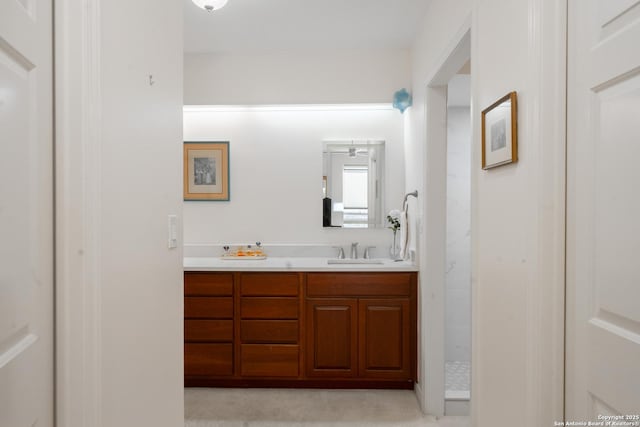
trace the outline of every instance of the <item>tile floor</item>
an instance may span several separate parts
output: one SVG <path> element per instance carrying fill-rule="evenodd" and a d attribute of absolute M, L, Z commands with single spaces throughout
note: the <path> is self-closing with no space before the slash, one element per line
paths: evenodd
<path fill-rule="evenodd" d="M 470 380 L 471 364 L 467 361 L 447 361 L 445 371 L 445 395 L 446 399 L 470 399 Z"/>
<path fill-rule="evenodd" d="M 407 427 L 470 427 L 469 417 L 444 417 L 438 420 L 433 417 L 422 414 L 413 391 L 391 390 L 318 390 L 296 389 L 224 389 L 186 388 L 185 393 L 185 427 L 275 427 L 279 426 L 294 427 L 323 427 L 327 426 L 342 427 L 388 426 Z"/>

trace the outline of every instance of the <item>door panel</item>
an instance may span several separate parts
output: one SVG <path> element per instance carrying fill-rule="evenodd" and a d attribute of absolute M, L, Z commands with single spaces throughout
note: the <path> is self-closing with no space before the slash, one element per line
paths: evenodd
<path fill-rule="evenodd" d="M 640 50 L 637 45 L 640 38 L 640 1 L 624 0 L 570 0 L 569 5 L 569 27 L 567 229 L 567 331 L 566 420 L 596 420 L 598 415 L 637 414 L 640 391 L 640 312 L 637 305 L 640 298 L 640 270 L 637 265 L 640 254 L 640 201 L 637 189 L 640 178 L 638 163 L 640 156 Z"/>
<path fill-rule="evenodd" d="M 640 311 L 637 300 L 627 297 L 640 281 L 640 275 L 637 264 L 640 248 L 640 203 L 634 200 L 640 176 L 636 170 L 640 156 L 640 145 L 638 139 L 640 129 L 640 74 L 632 78 L 625 79 L 596 94 L 595 106 L 599 136 L 594 145 L 595 155 L 595 179 L 594 198 L 595 220 L 594 270 L 597 295 L 594 308 L 598 314 L 603 313 L 622 317 L 635 322 L 640 322 Z"/>
<path fill-rule="evenodd" d="M 411 375 L 410 368 L 411 364 L 410 357 L 410 319 L 409 300 L 374 300 L 360 299 L 359 304 L 359 370 L 361 376 L 371 378 L 387 378 L 410 379 Z"/>
<path fill-rule="evenodd" d="M 307 377 L 353 377 L 357 375 L 357 299 L 337 299 L 335 300 L 307 300 L 306 334 L 307 354 Z"/>
<path fill-rule="evenodd" d="M 0 1 L 0 235 L 3 241 L 0 247 L 0 425 L 16 427 L 53 426 L 53 253 L 52 98 L 51 1 Z"/>

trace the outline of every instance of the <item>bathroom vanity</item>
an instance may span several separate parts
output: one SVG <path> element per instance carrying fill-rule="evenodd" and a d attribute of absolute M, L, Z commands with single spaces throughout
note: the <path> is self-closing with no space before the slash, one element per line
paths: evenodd
<path fill-rule="evenodd" d="M 310 264 L 303 266 L 271 264 L 253 265 L 248 262 L 209 266 L 185 263 L 185 344 L 185 386 L 240 387 L 399 388 L 412 389 L 416 374 L 416 301 L 417 273 L 412 266 L 393 264 L 370 266 L 348 266 L 320 267 Z"/>

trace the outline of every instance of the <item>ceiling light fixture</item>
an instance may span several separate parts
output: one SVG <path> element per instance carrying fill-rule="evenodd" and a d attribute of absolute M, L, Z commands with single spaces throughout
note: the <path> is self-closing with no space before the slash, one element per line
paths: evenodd
<path fill-rule="evenodd" d="M 194 4 L 201 8 L 210 12 L 216 10 L 220 9 L 226 5 L 228 0 L 192 0 Z"/>

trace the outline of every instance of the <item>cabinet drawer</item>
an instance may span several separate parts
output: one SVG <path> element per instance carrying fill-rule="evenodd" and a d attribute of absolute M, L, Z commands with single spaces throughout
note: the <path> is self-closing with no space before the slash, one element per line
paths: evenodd
<path fill-rule="evenodd" d="M 187 342 L 196 342 L 200 341 L 211 342 L 233 342 L 233 320 L 185 320 L 184 327 L 184 340 Z"/>
<path fill-rule="evenodd" d="M 414 277 L 414 273 L 309 273 L 307 276 L 307 297 L 316 297 L 339 296 L 343 297 L 384 296 L 410 296 L 412 278 Z"/>
<path fill-rule="evenodd" d="M 233 299 L 230 297 L 185 297 L 184 302 L 184 318 L 198 318 L 221 319 L 231 319 L 233 316 Z"/>
<path fill-rule="evenodd" d="M 254 343 L 295 344 L 298 342 L 299 326 L 297 320 L 243 320 L 241 323 L 241 339 L 243 343 Z"/>
<path fill-rule="evenodd" d="M 233 274 L 229 273 L 192 272 L 186 272 L 184 278 L 184 288 L 185 296 L 231 296 L 233 293 Z"/>
<path fill-rule="evenodd" d="M 297 319 L 299 310 L 299 302 L 298 298 L 272 298 L 250 297 L 243 297 L 241 301 L 241 317 L 244 319 Z"/>
<path fill-rule="evenodd" d="M 232 344 L 194 344 L 190 343 L 185 345 L 185 376 L 231 376 L 233 373 L 233 353 Z"/>
<path fill-rule="evenodd" d="M 272 345 L 250 344 L 243 344 L 241 347 L 241 375 L 246 376 L 275 377 L 297 377 L 299 373 L 299 347 L 296 345 Z"/>
<path fill-rule="evenodd" d="M 299 292 L 299 277 L 297 273 L 243 273 L 240 281 L 241 295 L 246 296 L 298 296 Z"/>

